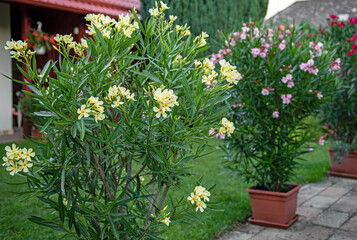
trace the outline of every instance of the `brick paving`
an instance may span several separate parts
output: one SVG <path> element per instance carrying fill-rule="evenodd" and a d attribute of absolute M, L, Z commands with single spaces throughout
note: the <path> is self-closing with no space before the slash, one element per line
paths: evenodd
<path fill-rule="evenodd" d="M 234 231 L 221 235 L 217 240 L 302 240 L 306 239 L 311 240 L 357 240 L 357 180 L 344 178 L 340 178 L 329 176 L 324 183 L 317 183 L 304 185 L 300 190 L 298 197 L 298 203 L 297 212 L 300 216 L 298 220 L 291 227 L 286 230 L 259 226 L 248 223 L 240 224 L 234 227 Z"/>

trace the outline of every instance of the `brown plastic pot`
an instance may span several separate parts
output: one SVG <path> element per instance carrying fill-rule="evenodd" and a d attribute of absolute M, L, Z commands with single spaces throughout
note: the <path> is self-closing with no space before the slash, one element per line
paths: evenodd
<path fill-rule="evenodd" d="M 296 214 L 298 192 L 302 185 L 295 185 L 291 184 L 294 188 L 289 191 L 285 193 L 279 192 L 268 191 L 256 189 L 253 187 L 248 188 L 247 190 L 251 199 L 251 204 L 253 216 L 248 220 L 253 224 L 266 226 L 280 228 L 287 228 L 290 226 L 298 219 L 299 215 Z"/>
<path fill-rule="evenodd" d="M 330 159 L 331 163 L 331 171 L 329 171 L 329 174 L 334 176 L 350 178 L 357 179 L 357 151 L 351 151 L 345 159 L 340 163 L 336 161 L 333 160 L 334 152 L 329 148 Z"/>

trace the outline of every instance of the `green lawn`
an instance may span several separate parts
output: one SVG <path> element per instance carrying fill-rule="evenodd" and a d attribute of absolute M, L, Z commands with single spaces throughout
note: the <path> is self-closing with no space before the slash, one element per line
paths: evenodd
<path fill-rule="evenodd" d="M 191 192 L 199 179 L 202 177 L 202 186 L 209 187 L 216 185 L 211 191 L 211 200 L 214 204 L 214 209 L 209 209 L 202 213 L 193 213 L 198 218 L 189 218 L 186 223 L 179 223 L 170 225 L 169 230 L 162 237 L 166 239 L 211 239 L 221 231 L 229 229 L 229 225 L 238 221 L 245 221 L 250 214 L 250 202 L 245 189 L 248 185 L 226 173 L 222 174 L 223 170 L 220 166 L 221 158 L 221 153 L 215 149 L 218 141 L 214 141 L 207 151 L 215 151 L 209 155 L 196 160 L 193 164 L 193 176 L 186 178 L 181 185 L 181 189 L 172 189 L 170 196 L 172 198 L 186 197 L 187 193 Z M 54 231 L 50 229 L 37 226 L 26 219 L 32 215 L 43 216 L 47 216 L 52 213 L 43 207 L 43 205 L 33 198 L 25 200 L 23 196 L 20 196 L 15 192 L 26 191 L 26 185 L 10 185 L 6 183 L 14 183 L 25 182 L 20 176 L 12 177 L 2 166 L 0 169 L 0 240 L 28 240 L 37 239 L 41 240 L 52 239 L 59 239 L 58 234 Z M 297 176 L 294 180 L 295 183 L 303 183 L 314 182 L 323 180 L 330 165 L 327 151 L 325 147 L 318 147 L 318 148 L 302 157 L 306 160 L 302 161 L 296 172 Z M 16 144 L 22 147 L 30 147 L 31 143 L 25 141 Z M 4 147 L 7 145 L 0 145 L 0 156 L 4 156 Z"/>

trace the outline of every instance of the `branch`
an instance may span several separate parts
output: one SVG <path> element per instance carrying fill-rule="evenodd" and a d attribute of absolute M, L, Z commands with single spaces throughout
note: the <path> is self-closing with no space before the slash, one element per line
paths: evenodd
<path fill-rule="evenodd" d="M 99 162 L 99 160 L 95 154 L 93 153 L 92 152 L 93 159 L 94 157 L 96 167 L 98 168 L 101 179 L 103 182 L 105 189 L 107 197 L 112 200 L 115 199 L 115 196 L 112 195 L 109 185 L 105 178 L 105 174 L 103 169 Z"/>
<path fill-rule="evenodd" d="M 161 211 L 162 206 L 169 190 L 171 186 L 169 183 L 166 183 L 166 187 L 160 200 L 160 203 L 159 203 L 157 211 Z"/>

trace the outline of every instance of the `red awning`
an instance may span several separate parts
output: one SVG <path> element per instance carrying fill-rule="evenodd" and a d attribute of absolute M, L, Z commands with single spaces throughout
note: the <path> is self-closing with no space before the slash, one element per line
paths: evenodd
<path fill-rule="evenodd" d="M 7 2 L 13 2 L 27 4 L 29 5 L 55 9 L 85 14 L 90 13 L 102 13 L 116 18 L 120 14 L 127 14 L 128 10 L 135 8 L 140 11 L 140 0 L 10 0 L 12 1 L 7 0 Z"/>

